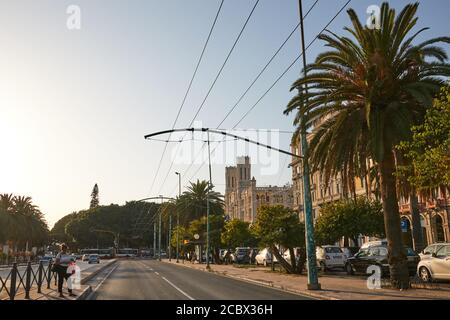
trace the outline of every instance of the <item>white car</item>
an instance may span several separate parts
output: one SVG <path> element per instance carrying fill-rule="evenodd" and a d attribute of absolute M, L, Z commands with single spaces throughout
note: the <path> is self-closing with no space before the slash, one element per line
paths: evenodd
<path fill-rule="evenodd" d="M 316 253 L 317 263 L 323 272 L 334 268 L 340 268 L 344 269 L 347 260 L 346 256 L 339 246 L 331 245 L 324 245 L 316 248 Z"/>
<path fill-rule="evenodd" d="M 287 262 L 291 264 L 291 257 L 289 249 L 286 249 L 286 250 L 283 255 L 283 257 Z M 293 248 L 295 257 L 296 263 L 298 263 L 300 256 L 299 252 L 300 248 Z"/>
<path fill-rule="evenodd" d="M 444 245 L 446 245 L 446 243 L 437 243 L 429 245 L 419 253 L 420 258 L 422 259 L 431 257 L 433 253 L 435 253 Z"/>
<path fill-rule="evenodd" d="M 81 261 L 82 259 L 83 263 L 85 261 L 89 261 L 90 254 L 83 254 L 82 257 Z"/>
<path fill-rule="evenodd" d="M 417 274 L 423 281 L 428 282 L 436 280 L 450 280 L 450 244 L 444 244 L 434 253 L 427 257 L 424 257 L 419 263 L 417 267 Z"/>
<path fill-rule="evenodd" d="M 272 255 L 267 247 L 266 249 L 263 249 L 256 255 L 255 260 L 255 264 L 258 265 L 262 265 L 267 266 L 271 264 L 272 262 Z M 278 261 L 275 256 L 274 259 L 274 263 L 278 262 Z"/>

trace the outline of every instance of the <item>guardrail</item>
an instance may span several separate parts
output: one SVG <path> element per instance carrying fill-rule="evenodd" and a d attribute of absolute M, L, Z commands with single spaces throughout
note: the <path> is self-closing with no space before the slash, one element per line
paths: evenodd
<path fill-rule="evenodd" d="M 25 270 L 20 270 L 17 263 L 13 263 L 12 267 L 9 271 L 6 276 L 2 277 L 0 274 L 0 301 L 2 292 L 6 292 L 10 300 L 15 300 L 16 295 L 22 292 L 21 288 L 25 293 L 25 299 L 30 299 L 30 290 L 36 285 L 38 293 L 42 293 L 42 286 L 46 285 L 48 290 L 50 289 L 52 280 L 54 280 L 54 285 L 57 286 L 57 274 L 52 271 L 52 262 L 50 262 L 45 267 L 43 261 L 40 261 L 37 269 L 33 269 L 31 261 L 27 263 Z"/>

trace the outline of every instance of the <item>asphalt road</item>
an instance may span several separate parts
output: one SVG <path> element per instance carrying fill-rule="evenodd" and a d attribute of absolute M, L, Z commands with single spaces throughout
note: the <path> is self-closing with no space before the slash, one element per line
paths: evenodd
<path fill-rule="evenodd" d="M 311 298 L 293 294 L 237 280 L 214 274 L 152 260 L 121 260 L 93 280 L 94 293 L 90 299 L 105 300 L 302 300 Z"/>

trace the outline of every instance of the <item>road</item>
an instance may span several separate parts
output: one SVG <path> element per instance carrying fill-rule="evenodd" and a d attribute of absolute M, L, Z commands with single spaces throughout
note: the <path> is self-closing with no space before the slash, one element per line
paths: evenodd
<path fill-rule="evenodd" d="M 226 300 L 302 300 L 311 298 L 297 295 L 266 287 L 237 280 L 214 274 L 153 260 L 123 260 L 117 262 L 114 266 L 105 271 L 93 280 L 94 293 L 90 298 L 100 300 Z"/>

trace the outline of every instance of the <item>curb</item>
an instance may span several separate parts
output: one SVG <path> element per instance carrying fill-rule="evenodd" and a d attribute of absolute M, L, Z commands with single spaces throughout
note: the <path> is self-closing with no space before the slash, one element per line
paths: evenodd
<path fill-rule="evenodd" d="M 305 291 L 297 290 L 288 288 L 278 285 L 274 285 L 273 282 L 267 282 L 255 280 L 244 277 L 229 275 L 222 272 L 216 271 L 212 269 L 208 270 L 199 269 L 188 265 L 182 264 L 174 264 L 181 266 L 192 269 L 205 272 L 211 272 L 217 275 L 225 277 L 258 285 L 290 293 L 292 293 L 317 299 L 322 300 L 339 300 L 341 299 L 330 297 L 324 297 L 323 295 L 312 293 Z M 166 261 L 161 262 L 168 263 L 173 264 L 173 263 Z"/>
<path fill-rule="evenodd" d="M 82 279 L 80 282 L 81 285 L 83 285 L 101 272 L 105 269 L 110 266 L 116 262 L 117 262 L 117 259 L 114 259 L 108 262 L 108 263 L 104 265 L 100 268 L 90 274 Z"/>
<path fill-rule="evenodd" d="M 93 287 L 89 286 L 88 287 L 84 289 L 82 293 L 75 299 L 76 301 L 79 300 L 86 300 L 86 299 L 93 291 L 92 292 L 92 288 Z"/>

